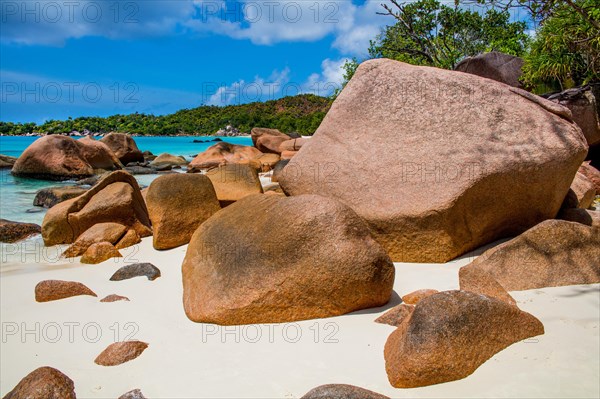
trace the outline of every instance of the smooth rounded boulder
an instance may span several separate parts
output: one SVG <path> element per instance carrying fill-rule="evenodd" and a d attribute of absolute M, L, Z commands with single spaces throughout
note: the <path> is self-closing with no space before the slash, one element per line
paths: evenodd
<path fill-rule="evenodd" d="M 389 337 L 385 345 L 384 354 L 387 374 L 391 385 L 397 388 L 413 388 L 457 380 L 469 376 L 481 365 L 495 354 L 516 342 L 545 333 L 541 322 L 531 315 L 501 300 L 470 292 L 460 291 L 446 291 L 425 298 L 416 305 L 412 313 Z"/>
<path fill-rule="evenodd" d="M 280 185 L 287 195 L 317 194 L 337 199 L 349 206 L 367 221 L 374 237 L 388 252 L 395 262 L 445 262 L 499 238 L 517 235 L 540 222 L 556 216 L 578 168 L 586 155 L 587 147 L 582 131 L 570 120 L 570 111 L 559 105 L 519 89 L 473 75 L 429 67 L 416 66 L 385 59 L 375 59 L 362 63 L 354 76 L 335 101 L 314 135 L 290 161 L 279 178 Z"/>
<path fill-rule="evenodd" d="M 2 399 L 76 399 L 74 382 L 67 376 L 60 371 L 54 368 L 45 366 L 34 370 L 25 377 L 9 392 Z"/>
<path fill-rule="evenodd" d="M 124 165 L 133 162 L 143 162 L 145 161 L 143 153 L 139 149 L 133 138 L 128 134 L 112 132 L 103 137 L 100 141 L 108 146 L 122 163 Z"/>
<path fill-rule="evenodd" d="M 125 171 L 117 171 L 107 175 L 83 195 L 63 202 L 50 209 L 45 216 L 42 226 L 42 236 L 46 246 L 72 243 L 84 232 L 96 224 L 112 222 L 121 224 L 136 231 L 141 238 L 151 235 L 151 225 L 146 206 L 135 178 Z"/>
<path fill-rule="evenodd" d="M 182 156 L 177 156 L 166 153 L 161 154 L 150 162 L 150 166 L 158 167 L 171 166 L 186 166 L 189 162 Z"/>
<path fill-rule="evenodd" d="M 153 244 L 155 249 L 162 250 L 173 248 L 187 244 L 195 231 L 201 224 L 221 209 L 214 187 L 209 178 L 199 174 L 174 174 L 161 176 L 150 184 L 146 198 L 149 216 L 153 226 Z"/>
<path fill-rule="evenodd" d="M 112 152 L 105 146 L 95 144 L 88 141 L 76 140 L 70 137 L 57 135 L 48 135 L 38 139 L 28 147 L 16 161 L 11 172 L 15 176 L 47 180 L 64 180 L 85 178 L 104 171 L 121 169 L 121 164 Z"/>
<path fill-rule="evenodd" d="M 267 195 L 254 195 L 245 198 L 222 210 L 200 226 L 191 239 L 182 267 L 184 295 L 183 299 L 185 312 L 192 321 L 225 325 L 261 323 L 275 323 L 335 316 L 362 309 L 381 306 L 389 301 L 394 280 L 394 265 L 381 246 L 373 240 L 365 223 L 350 208 L 335 200 L 314 195 L 306 195 L 290 198 Z"/>
<path fill-rule="evenodd" d="M 72 198 L 78 197 L 87 191 L 87 189 L 80 186 L 59 186 L 57 187 L 51 187 L 42 189 L 37 192 L 33 202 L 33 206 L 38 206 L 46 208 L 51 208 L 57 204 Z"/>
<path fill-rule="evenodd" d="M 462 269 L 479 268 L 486 272 L 502 286 L 506 291 L 534 289 L 559 286 L 600 283 L 600 228 L 573 222 L 558 220 L 549 220 L 535 226 L 519 236 L 511 240 L 489 249 Z"/>
<path fill-rule="evenodd" d="M 518 88 L 523 88 L 520 79 L 522 72 L 522 67 L 524 63 L 522 58 L 499 52 L 494 51 L 486 53 L 480 54 L 476 56 L 466 58 L 456 65 L 455 70 L 479 76 L 497 81 Z"/>
<path fill-rule="evenodd" d="M 257 169 L 250 165 L 240 164 L 227 164 L 207 171 L 205 176 L 209 178 L 212 183 L 218 199 L 222 207 L 224 207 L 249 195 L 263 193 L 263 189 L 260 180 Z"/>
<path fill-rule="evenodd" d="M 253 128 L 251 131 L 251 136 L 254 146 L 263 153 L 267 153 L 280 154 L 281 152 L 279 148 L 282 143 L 290 140 L 292 138 L 290 136 L 282 132 L 277 129 L 263 128 Z"/>
<path fill-rule="evenodd" d="M 250 146 L 235 145 L 225 142 L 219 142 L 198 155 L 192 160 L 188 166 L 188 171 L 192 172 L 196 172 L 203 169 L 207 169 L 231 163 L 237 163 L 248 162 L 257 158 L 264 154 L 257 149 Z"/>

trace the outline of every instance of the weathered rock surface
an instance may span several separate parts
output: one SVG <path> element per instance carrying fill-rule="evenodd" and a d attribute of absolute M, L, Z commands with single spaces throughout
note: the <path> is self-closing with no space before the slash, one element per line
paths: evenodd
<path fill-rule="evenodd" d="M 239 164 L 227 164 L 210 170 L 205 174 L 211 181 L 221 206 L 224 207 L 249 195 L 263 193 L 263 190 L 257 170 L 253 167 L 249 165 Z"/>
<path fill-rule="evenodd" d="M 127 248 L 137 244 L 141 242 L 141 238 L 135 230 L 131 229 L 130 228 L 116 244 L 115 247 L 117 250 Z"/>
<path fill-rule="evenodd" d="M 262 172 L 267 172 L 273 169 L 274 166 L 280 161 L 280 157 L 278 154 L 269 153 L 265 154 L 255 159 L 260 163 Z"/>
<path fill-rule="evenodd" d="M 593 202 L 596 195 L 596 191 L 593 183 L 583 174 L 578 172 L 575 177 L 571 185 L 570 189 L 575 195 L 577 208 L 587 209 L 591 206 Z"/>
<path fill-rule="evenodd" d="M 162 153 L 149 164 L 152 166 L 163 166 L 167 165 L 174 166 L 186 166 L 189 162 L 182 156 L 177 156 L 166 153 Z"/>
<path fill-rule="evenodd" d="M 394 266 L 384 250 L 372 239 L 365 223 L 352 210 L 335 200 L 313 195 L 300 196 L 292 198 L 269 195 L 256 195 L 247 197 L 220 211 L 200 226 L 191 239 L 183 264 L 184 307 L 187 315 L 193 321 L 226 325 L 282 322 L 334 316 L 365 308 L 381 306 L 388 302 L 391 295 L 394 276 Z"/>
<path fill-rule="evenodd" d="M 414 310 L 414 305 L 400 304 L 391 309 L 375 320 L 376 323 L 386 324 L 398 327 L 404 320 L 411 316 L 411 315 Z"/>
<path fill-rule="evenodd" d="M 144 350 L 148 347 L 147 343 L 140 341 L 125 341 L 123 342 L 117 342 L 110 345 L 101 353 L 98 356 L 95 360 L 96 364 L 104 366 L 116 366 L 132 360 L 141 355 Z"/>
<path fill-rule="evenodd" d="M 10 156 L 0 154 L 0 169 L 11 168 L 12 168 L 17 159 L 17 158 Z"/>
<path fill-rule="evenodd" d="M 360 387 L 344 384 L 330 384 L 317 387 L 311 390 L 300 399 L 389 399 L 388 397 Z"/>
<path fill-rule="evenodd" d="M 557 220 L 549 220 L 541 223 L 515 238 L 488 250 L 464 268 L 478 267 L 485 271 L 508 291 L 580 284 L 600 283 L 600 229 L 577 223 Z"/>
<path fill-rule="evenodd" d="M 522 74 L 522 67 L 524 63 L 522 58 L 506 54 L 499 52 L 493 51 L 472 57 L 468 57 L 455 66 L 455 70 L 494 80 L 514 87 L 521 88 L 520 78 Z"/>
<path fill-rule="evenodd" d="M 145 203 L 141 195 L 139 187 L 134 177 L 123 171 L 116 171 L 106 176 L 92 188 L 80 196 L 63 202 L 50 209 L 45 216 L 42 226 L 42 234 L 46 246 L 72 243 L 86 230 L 98 223 L 111 222 L 119 223 L 135 230 L 141 238 L 151 235 L 150 221 Z"/>
<path fill-rule="evenodd" d="M 593 211 L 585 209 L 577 208 L 572 208 L 563 210 L 559 214 L 558 219 L 573 222 L 580 223 L 586 225 L 600 228 L 600 211 Z"/>
<path fill-rule="evenodd" d="M 198 155 L 192 160 L 188 166 L 188 171 L 192 172 L 196 172 L 202 169 L 208 169 L 231 163 L 235 164 L 249 161 L 258 158 L 264 154 L 257 149 L 249 146 L 233 145 L 226 142 L 219 142 Z"/>
<path fill-rule="evenodd" d="M 124 166 L 131 162 L 144 162 L 144 156 L 137 146 L 137 145 L 132 137 L 126 134 L 112 132 L 102 138 L 100 141 L 108 146 L 122 163 Z"/>
<path fill-rule="evenodd" d="M 422 289 L 410 293 L 403 296 L 402 299 L 403 302 L 410 305 L 414 305 L 416 304 L 421 300 L 425 298 L 434 294 L 438 293 L 439 291 L 432 289 Z"/>
<path fill-rule="evenodd" d="M 460 290 L 473 292 L 501 300 L 511 305 L 516 305 L 516 302 L 510 295 L 492 276 L 482 269 L 475 266 L 463 267 L 459 270 L 459 278 Z"/>
<path fill-rule="evenodd" d="M 286 151 L 292 151 L 296 152 L 300 150 L 304 144 L 305 144 L 311 139 L 304 138 L 300 138 L 298 139 L 294 139 L 282 142 L 279 148 L 279 152 L 282 153 Z"/>
<path fill-rule="evenodd" d="M 287 160 L 281 160 L 274 166 L 271 181 L 274 182 L 278 182 L 280 177 L 284 170 L 285 166 L 289 163 L 289 159 L 285 159 Z"/>
<path fill-rule="evenodd" d="M 198 174 L 173 174 L 159 177 L 151 183 L 146 198 L 149 215 L 153 226 L 153 244 L 155 249 L 162 250 L 174 248 L 189 243 L 191 236 L 202 223 L 221 209 L 217 196 L 210 179 L 206 176 Z"/>
<path fill-rule="evenodd" d="M 579 168 L 578 172 L 582 174 L 593 183 L 596 191 L 597 195 L 600 195 L 600 171 L 591 165 L 590 162 L 584 162 Z"/>
<path fill-rule="evenodd" d="M 49 180 L 63 180 L 84 178 L 91 176 L 100 171 L 121 169 L 121 165 L 112 152 L 106 147 L 91 145 L 86 141 L 78 140 L 66 136 L 48 135 L 38 139 L 27 148 L 15 163 L 11 172 L 15 176 Z"/>
<path fill-rule="evenodd" d="M 282 132 L 277 129 L 259 128 L 252 128 L 251 135 L 254 146 L 259 150 L 264 153 L 270 153 L 279 154 L 280 152 L 279 148 L 282 143 L 291 139 L 291 137 Z"/>
<path fill-rule="evenodd" d="M 281 159 L 284 160 L 289 160 L 293 158 L 298 152 L 299 151 L 283 151 L 281 154 Z"/>
<path fill-rule="evenodd" d="M 75 296 L 83 295 L 98 296 L 84 284 L 78 282 L 57 280 L 44 280 L 36 285 L 35 290 L 35 297 L 37 302 L 45 302 L 63 299 Z"/>
<path fill-rule="evenodd" d="M 33 202 L 33 206 L 38 206 L 46 208 L 51 208 L 57 204 L 79 196 L 86 192 L 88 190 L 80 186 L 60 186 L 56 187 L 52 187 L 42 189 L 37 192 Z"/>
<path fill-rule="evenodd" d="M 29 374 L 20 381 L 14 389 L 5 395 L 3 399 L 76 399 L 75 388 L 73 381 L 67 376 L 58 370 L 51 367 L 40 367 Z"/>
<path fill-rule="evenodd" d="M 89 246 L 79 261 L 84 264 L 96 264 L 101 263 L 112 258 L 117 258 L 122 256 L 118 250 L 109 242 L 102 242 L 98 243 L 95 243 Z"/>
<path fill-rule="evenodd" d="M 414 66 L 386 59 L 365 61 L 334 103 L 315 134 L 289 163 L 279 180 L 284 191 L 291 196 L 309 193 L 336 198 L 349 206 L 368 222 L 375 239 L 381 243 L 394 261 L 415 262 L 444 262 L 499 238 L 518 234 L 542 221 L 556 216 L 578 168 L 586 155 L 587 146 L 581 130 L 569 120 L 568 109 L 524 91 L 472 75 L 434 68 Z"/>
<path fill-rule="evenodd" d="M 384 353 L 388 378 L 391 384 L 397 388 L 410 388 L 431 385 L 461 379 L 473 373 L 478 367 L 495 354 L 516 342 L 545 333 L 542 323 L 533 316 L 497 299 L 465 291 L 446 291 L 431 296 L 421 301 L 415 308 L 411 316 L 394 331 L 387 340 Z"/>
<path fill-rule="evenodd" d="M 15 222 L 4 219 L 0 219 L 0 242 L 5 243 L 12 243 L 20 241 L 30 237 L 41 233 L 41 228 L 38 224 Z"/>
<path fill-rule="evenodd" d="M 76 241 L 61 255 L 64 257 L 75 257 L 83 255 L 92 244 L 104 242 L 115 244 L 121 239 L 127 230 L 127 227 L 118 223 L 112 223 L 100 223 L 91 227 L 78 237 Z"/>
<path fill-rule="evenodd" d="M 100 300 L 100 302 L 109 303 L 109 302 L 124 301 L 129 301 L 129 298 L 122 296 L 114 294 L 111 294 Z"/>
<path fill-rule="evenodd" d="M 573 119 L 582 130 L 589 146 L 600 144 L 600 123 L 597 108 L 597 103 L 598 99 L 595 98 L 589 86 L 567 89 L 562 92 L 548 96 L 549 100 L 567 107 L 572 113 Z"/>
<path fill-rule="evenodd" d="M 144 276 L 148 278 L 148 280 L 152 281 L 161 276 L 161 272 L 157 267 L 150 263 L 138 263 L 124 266 L 119 269 L 111 276 L 110 281 L 119 281 L 129 279 L 136 277 L 142 277 Z"/>
<path fill-rule="evenodd" d="M 118 399 L 146 399 L 146 398 L 143 394 L 140 389 L 135 389 L 133 390 L 128 392 L 120 396 Z"/>

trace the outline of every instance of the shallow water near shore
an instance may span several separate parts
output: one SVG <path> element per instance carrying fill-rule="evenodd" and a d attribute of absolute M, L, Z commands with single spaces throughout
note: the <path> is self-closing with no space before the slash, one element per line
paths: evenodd
<path fill-rule="evenodd" d="M 37 191 L 44 188 L 65 185 L 73 185 L 75 181 L 66 181 L 62 182 L 13 177 L 8 169 L 1 169 L 0 174 L 0 218 L 14 221 L 41 224 L 47 209 L 32 206 Z M 194 143 L 193 140 L 212 140 L 216 137 L 204 136 L 180 136 L 176 137 L 133 137 L 141 151 L 150 151 L 156 155 L 167 153 L 184 156 L 189 161 L 197 154 L 204 151 L 209 147 L 215 144 L 215 142 L 199 143 Z M 0 136 L 0 154 L 16 157 L 20 156 L 25 149 L 40 137 L 10 136 Z M 244 145 L 252 145 L 251 137 L 221 137 L 222 140 L 233 144 Z M 140 185 L 147 186 L 159 175 L 140 175 L 136 177 Z"/>

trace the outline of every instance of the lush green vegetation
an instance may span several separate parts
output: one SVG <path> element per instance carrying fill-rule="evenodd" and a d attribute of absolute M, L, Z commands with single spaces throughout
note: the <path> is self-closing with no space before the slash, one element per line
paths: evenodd
<path fill-rule="evenodd" d="M 52 119 L 39 126 L 33 123 L 19 124 L 0 122 L 0 133 L 7 135 L 23 134 L 35 132 L 41 132 L 54 134 L 88 130 L 92 132 L 104 133 L 114 131 L 145 135 L 210 135 L 229 124 L 245 132 L 249 132 L 254 127 L 263 127 L 276 128 L 286 132 L 295 132 L 305 135 L 310 135 L 316 130 L 331 105 L 331 99 L 312 95 L 299 95 L 270 101 L 228 106 L 224 107 L 208 106 L 182 110 L 170 115 L 158 116 L 137 113 L 129 115 L 116 115 L 108 117 L 82 117 L 60 121 Z"/>
<path fill-rule="evenodd" d="M 422 0 L 412 3 L 402 3 L 396 0 L 390 0 L 390 4 L 382 3 L 382 10 L 379 14 L 393 17 L 397 23 L 387 27 L 372 41 L 369 50 L 369 58 L 388 58 L 416 65 L 423 65 L 449 69 L 453 69 L 463 58 L 490 51 L 499 51 L 521 57 L 525 53 L 529 40 L 526 23 L 519 21 L 510 23 L 510 13 L 505 10 L 490 9 L 484 14 L 454 6 L 445 5 L 436 0 Z M 346 83 L 358 66 L 358 60 L 354 59 L 344 64 Z"/>
<path fill-rule="evenodd" d="M 524 84 L 535 92 L 558 90 L 600 81 L 600 0 L 455 0 L 455 6 L 442 5 L 438 0 L 422 0 L 412 3 L 405 3 L 398 0 L 390 0 L 382 5 L 381 15 L 392 16 L 396 22 L 386 28 L 372 41 L 369 50 L 369 58 L 385 57 L 408 63 L 450 69 L 466 57 L 493 50 L 523 57 L 525 62 L 522 79 Z M 531 21 L 537 22 L 538 27 L 532 40 L 526 33 L 527 25 L 523 21 L 510 22 L 510 10 L 517 8 L 525 11 Z M 356 58 L 344 64 L 346 82 L 352 77 L 359 63 Z M 475 5 L 491 7 L 485 13 L 470 11 L 459 6 Z"/>

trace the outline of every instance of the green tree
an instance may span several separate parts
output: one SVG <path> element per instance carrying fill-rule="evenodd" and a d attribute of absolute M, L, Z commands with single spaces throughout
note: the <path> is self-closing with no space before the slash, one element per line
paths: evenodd
<path fill-rule="evenodd" d="M 369 50 L 369 58 L 388 58 L 416 65 L 432 66 L 451 70 L 465 57 L 494 50 L 518 56 L 523 55 L 527 47 L 529 38 L 526 32 L 527 24 L 521 21 L 511 22 L 509 11 L 490 9 L 485 14 L 460 8 L 458 5 L 453 7 L 441 4 L 438 0 L 422 0 L 412 3 L 401 3 L 396 0 L 390 0 L 390 4 L 382 4 L 383 10 L 380 15 L 391 16 L 396 20 L 395 24 L 386 27 L 371 43 Z M 346 83 L 353 75 L 358 65 L 358 61 L 354 60 L 344 64 Z"/>

